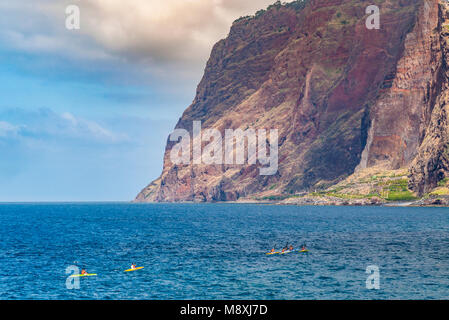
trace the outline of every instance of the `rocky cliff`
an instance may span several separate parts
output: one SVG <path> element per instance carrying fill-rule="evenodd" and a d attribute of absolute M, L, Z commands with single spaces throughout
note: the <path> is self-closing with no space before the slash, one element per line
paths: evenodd
<path fill-rule="evenodd" d="M 436 35 L 436 44 L 433 48 L 435 58 L 429 66 L 432 68 L 435 80 L 434 85 L 429 87 L 432 91 L 429 90 L 429 96 L 432 100 L 427 109 L 428 116 L 425 120 L 426 127 L 420 144 L 417 150 L 417 154 L 410 166 L 410 187 L 421 195 L 430 191 L 438 185 L 442 186 L 446 185 L 449 174 L 449 120 L 448 122 L 449 103 L 449 4 L 446 2 L 440 4 L 438 14 L 438 24 L 435 31 Z"/>
<path fill-rule="evenodd" d="M 420 194 L 430 191 L 447 176 L 449 161 L 449 136 L 447 118 L 449 91 L 446 54 L 449 47 L 447 5 L 445 1 L 431 0 L 380 0 L 375 2 L 380 8 L 380 30 L 366 28 L 366 9 L 372 1 L 350 0 L 309 0 L 283 4 L 277 3 L 251 17 L 244 17 L 234 22 L 227 38 L 218 42 L 213 49 L 192 105 L 184 113 L 175 128 L 192 131 L 193 121 L 201 121 L 202 129 L 215 128 L 224 136 L 226 129 L 278 129 L 278 172 L 269 176 L 260 175 L 257 164 L 229 165 L 173 164 L 169 156 L 175 143 L 168 141 L 164 158 L 164 167 L 160 178 L 154 181 L 137 196 L 136 201 L 234 201 L 238 199 L 297 194 L 303 191 L 328 188 L 357 171 L 376 166 L 387 170 L 409 168 L 409 188 Z"/>

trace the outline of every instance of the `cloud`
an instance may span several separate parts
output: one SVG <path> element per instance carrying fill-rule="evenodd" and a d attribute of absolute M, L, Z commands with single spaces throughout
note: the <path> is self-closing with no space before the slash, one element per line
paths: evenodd
<path fill-rule="evenodd" d="M 18 132 L 21 129 L 17 126 L 16 126 L 4 121 L 0 121 L 0 137 L 15 136 L 16 136 Z"/>
<path fill-rule="evenodd" d="M 126 142 L 130 139 L 126 134 L 114 132 L 94 121 L 75 116 L 71 113 L 67 112 L 59 114 L 49 109 L 43 108 L 35 111 L 29 111 L 17 109 L 9 110 L 0 113 L 1 118 L 10 117 L 10 121 L 0 121 L 0 137 L 9 138 L 20 139 L 28 141 L 44 141 L 47 143 L 64 140 L 65 141 L 70 140 L 85 143 L 91 143 L 114 144 Z M 20 122 L 16 124 L 12 124 L 13 121 Z"/>
<path fill-rule="evenodd" d="M 6 46 L 19 51 L 32 53 L 53 54 L 71 59 L 80 59 L 142 65 L 147 72 L 161 73 L 171 66 L 178 71 L 197 69 L 204 66 L 214 43 L 226 36 L 233 20 L 244 15 L 252 14 L 274 2 L 273 0 L 136 0 L 131 1 L 115 0 L 83 0 L 73 1 L 47 0 L 4 2 L 0 3 L 0 13 L 2 17 L 0 24 L 0 40 Z M 65 29 L 65 9 L 70 3 L 80 6 L 81 18 L 81 29 L 77 31 Z"/>
<path fill-rule="evenodd" d="M 72 137 L 77 137 L 89 139 L 93 139 L 99 141 L 113 143 L 122 142 L 128 139 L 125 134 L 118 134 L 111 131 L 103 127 L 95 121 L 87 120 L 82 118 L 76 117 L 72 114 L 68 112 L 63 113 L 59 116 L 63 121 L 64 128 L 62 131 L 62 133 Z"/>
<path fill-rule="evenodd" d="M 5 42 L 11 47 L 22 52 L 38 54 L 53 54 L 62 55 L 68 58 L 74 59 L 95 60 L 115 60 L 114 56 L 110 55 L 106 52 L 97 48 L 89 46 L 89 43 L 83 43 L 82 38 L 77 37 L 74 41 L 64 37 L 59 37 L 54 35 L 44 34 L 28 34 L 12 30 L 6 30 L 4 31 L 0 31 L 0 35 Z"/>

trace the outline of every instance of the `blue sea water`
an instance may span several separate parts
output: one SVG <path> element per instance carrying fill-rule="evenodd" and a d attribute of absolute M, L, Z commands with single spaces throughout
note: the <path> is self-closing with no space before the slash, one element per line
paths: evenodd
<path fill-rule="evenodd" d="M 449 298 L 449 208 L 351 207 L 309 207 L 223 204 L 137 204 L 110 203 L 106 204 L 0 204 L 0 299 L 445 299 Z M 71 290 L 66 287 L 66 268 L 73 264 L 99 276 L 80 279 L 80 288 Z M 274 246 L 279 248 L 288 242 L 298 246 L 306 242 L 310 252 L 270 256 L 264 254 Z M 366 267 L 374 264 L 380 269 L 380 290 L 366 289 Z M 132 273 L 123 273 L 133 262 L 146 268 Z"/>

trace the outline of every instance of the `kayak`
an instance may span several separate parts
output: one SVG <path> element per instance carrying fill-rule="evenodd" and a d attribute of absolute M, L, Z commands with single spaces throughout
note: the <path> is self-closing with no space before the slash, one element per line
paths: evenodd
<path fill-rule="evenodd" d="M 287 254 L 295 251 L 291 251 L 289 250 L 287 251 L 282 252 L 279 254 Z"/>
<path fill-rule="evenodd" d="M 133 269 L 128 269 L 123 272 L 130 272 L 142 269 L 145 267 L 137 267 Z"/>
<path fill-rule="evenodd" d="M 307 250 L 303 250 L 299 249 L 298 250 L 288 251 L 284 253 L 288 253 L 295 252 L 302 253 L 306 253 L 310 251 L 306 249 Z"/>
<path fill-rule="evenodd" d="M 84 277 L 97 276 L 97 274 L 80 274 L 76 275 L 72 275 L 69 277 Z"/>
<path fill-rule="evenodd" d="M 307 250 L 296 250 L 290 251 L 290 250 L 282 252 L 275 252 L 271 253 L 273 252 L 266 253 L 266 255 L 282 254 L 286 254 L 294 252 L 302 253 L 306 253 L 310 251 L 306 249 Z"/>

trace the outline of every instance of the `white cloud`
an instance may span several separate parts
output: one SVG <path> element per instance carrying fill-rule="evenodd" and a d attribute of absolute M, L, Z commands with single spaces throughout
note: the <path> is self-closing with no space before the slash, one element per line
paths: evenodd
<path fill-rule="evenodd" d="M 63 123 L 61 127 L 58 126 L 58 130 L 60 130 L 60 134 L 72 137 L 81 138 L 93 139 L 99 141 L 108 142 L 112 143 L 121 142 L 127 140 L 127 136 L 123 134 L 117 134 L 110 131 L 94 121 L 84 119 L 75 117 L 72 113 L 67 112 L 60 115 L 60 119 L 62 119 Z"/>
<path fill-rule="evenodd" d="M 0 121 L 0 137 L 10 137 L 36 141 L 37 140 L 48 141 L 66 139 L 96 143 L 112 144 L 124 142 L 128 142 L 129 138 L 126 134 L 113 132 L 95 121 L 76 116 L 71 113 L 67 112 L 60 114 L 48 109 L 41 109 L 36 111 L 14 110 L 12 112 L 15 116 L 15 122 L 21 122 L 17 125 L 4 121 Z M 8 116 L 8 111 L 3 114 Z"/>
<path fill-rule="evenodd" d="M 29 34 L 11 30 L 0 30 L 0 36 L 8 45 L 16 50 L 28 53 L 43 54 L 55 54 L 64 56 L 69 58 L 76 59 L 98 60 L 115 59 L 112 55 L 108 54 L 106 51 L 100 50 L 96 47 L 90 47 L 86 44 L 83 43 L 82 39 L 78 38 L 71 40 L 63 37 L 53 36 L 46 34 Z"/>

